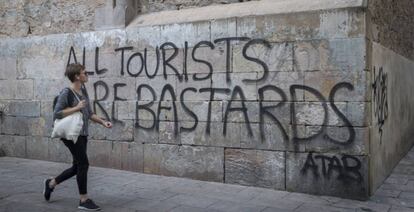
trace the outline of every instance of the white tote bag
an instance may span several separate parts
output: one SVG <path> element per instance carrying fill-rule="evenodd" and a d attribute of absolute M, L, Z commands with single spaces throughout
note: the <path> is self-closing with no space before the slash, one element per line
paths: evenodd
<path fill-rule="evenodd" d="M 78 137 L 83 126 L 83 114 L 79 111 L 72 114 L 61 119 L 57 119 L 55 120 L 53 129 L 51 137 L 54 138 L 63 138 L 67 140 L 71 140 L 75 142 L 77 141 Z M 80 103 L 80 99 L 77 96 L 71 88 L 71 90 L 75 96 L 78 100 Z"/>

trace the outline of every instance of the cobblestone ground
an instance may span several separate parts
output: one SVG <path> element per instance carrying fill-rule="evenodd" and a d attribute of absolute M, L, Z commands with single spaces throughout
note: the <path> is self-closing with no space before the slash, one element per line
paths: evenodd
<path fill-rule="evenodd" d="M 357 201 L 325 196 L 319 196 L 235 185 L 198 181 L 179 178 L 151 175 L 110 169 L 91 167 L 89 173 L 89 195 L 105 211 L 123 212 L 128 211 L 187 211 L 191 212 L 204 211 L 248 212 L 261 211 L 349 211 L 414 211 L 414 147 L 394 170 L 390 176 L 369 201 Z M 50 211 L 77 211 L 78 197 L 76 182 L 74 178 L 67 181 L 58 186 L 52 194 L 51 202 L 45 202 L 42 195 L 43 180 L 48 177 L 53 176 L 69 166 L 67 164 L 7 157 L 0 157 L 0 212 L 11 211 L 23 212 Z"/>

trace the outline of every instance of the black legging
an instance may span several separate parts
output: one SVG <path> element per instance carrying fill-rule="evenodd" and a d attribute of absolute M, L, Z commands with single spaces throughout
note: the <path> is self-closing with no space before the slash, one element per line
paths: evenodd
<path fill-rule="evenodd" d="M 79 136 L 76 143 L 72 142 L 74 141 L 62 139 L 63 143 L 68 147 L 72 155 L 73 159 L 73 163 L 72 167 L 64 171 L 58 176 L 55 179 L 56 183 L 59 184 L 64 181 L 76 175 L 77 185 L 78 183 L 79 194 L 84 195 L 82 194 L 87 194 L 87 175 L 89 164 L 87 154 L 87 136 Z"/>

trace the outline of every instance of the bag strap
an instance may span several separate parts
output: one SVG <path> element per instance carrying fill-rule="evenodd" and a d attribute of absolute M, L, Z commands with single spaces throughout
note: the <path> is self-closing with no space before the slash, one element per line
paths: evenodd
<path fill-rule="evenodd" d="M 75 92 L 76 91 L 72 90 L 73 89 L 69 87 L 70 91 L 71 90 L 78 101 L 79 103 L 81 101 L 78 96 Z"/>

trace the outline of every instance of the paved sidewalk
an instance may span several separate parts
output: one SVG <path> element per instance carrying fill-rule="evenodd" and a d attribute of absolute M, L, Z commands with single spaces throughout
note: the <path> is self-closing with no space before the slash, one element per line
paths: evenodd
<path fill-rule="evenodd" d="M 371 199 L 364 202 L 325 196 L 318 196 L 235 185 L 198 181 L 179 178 L 158 176 L 110 169 L 91 167 L 89 173 L 89 194 L 101 207 L 105 211 L 123 212 L 128 211 L 186 211 L 193 212 L 204 211 L 249 212 L 261 211 L 265 212 L 276 211 L 379 211 L 383 212 L 396 211 L 414 211 L 414 147 L 394 170 L 391 175 Z M 76 182 L 74 177 L 56 188 L 51 197 L 51 202 L 45 202 L 42 195 L 43 180 L 58 173 L 69 166 L 67 164 L 7 157 L 0 157 L 0 212 L 11 211 L 23 212 L 52 211 L 77 211 L 78 197 Z"/>

